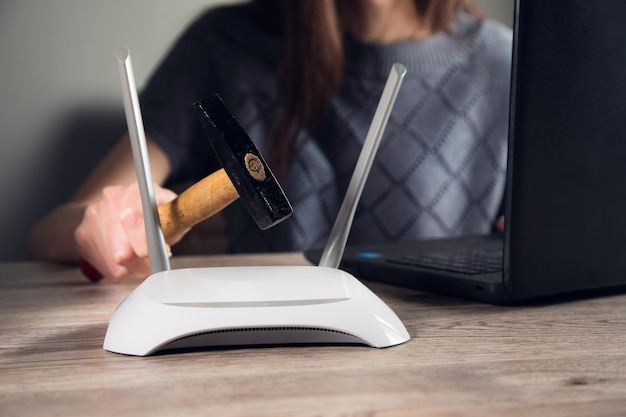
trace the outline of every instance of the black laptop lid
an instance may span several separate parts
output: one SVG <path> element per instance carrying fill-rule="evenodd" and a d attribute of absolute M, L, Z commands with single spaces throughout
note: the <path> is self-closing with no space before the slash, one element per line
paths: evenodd
<path fill-rule="evenodd" d="M 513 75 L 508 172 L 506 245 L 505 252 L 505 286 L 515 299 L 626 283 L 626 0 L 517 0 L 514 39 Z"/>

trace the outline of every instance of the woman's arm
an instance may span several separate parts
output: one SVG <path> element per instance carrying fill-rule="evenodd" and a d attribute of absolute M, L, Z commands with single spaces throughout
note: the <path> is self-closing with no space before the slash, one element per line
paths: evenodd
<path fill-rule="evenodd" d="M 123 211 L 129 209 L 136 211 L 141 209 L 139 195 L 129 190 L 136 187 L 136 175 L 128 136 L 124 135 L 119 141 L 104 157 L 68 202 L 54 209 L 32 227 L 28 237 L 28 250 L 30 257 L 34 259 L 64 262 L 77 262 L 81 256 L 100 268 L 105 276 L 119 275 L 123 279 L 127 272 L 120 273 L 115 264 L 121 265 L 138 262 L 132 254 L 125 253 L 122 260 L 114 253 L 97 253 L 102 250 L 113 250 L 129 243 L 125 228 L 129 223 L 127 219 L 123 225 Z M 167 154 L 152 140 L 147 137 L 147 143 L 153 179 L 156 184 L 163 184 L 170 172 L 171 167 Z M 175 194 L 156 186 L 155 190 L 159 202 L 175 198 Z M 76 238 L 76 232 L 80 228 L 80 243 Z"/>

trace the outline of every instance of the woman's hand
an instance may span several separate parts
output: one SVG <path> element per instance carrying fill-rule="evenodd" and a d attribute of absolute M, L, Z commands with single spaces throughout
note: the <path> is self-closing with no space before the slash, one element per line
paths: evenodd
<path fill-rule="evenodd" d="M 495 226 L 496 230 L 502 233 L 504 232 L 505 224 L 505 218 L 504 216 L 500 216 L 496 221 L 496 222 Z"/>
<path fill-rule="evenodd" d="M 147 277 L 150 273 L 146 236 L 138 184 L 124 186 L 111 186 L 103 189 L 101 198 L 87 206 L 81 222 L 74 232 L 74 238 L 84 267 L 86 262 L 95 269 L 91 274 L 101 274 L 103 278 L 117 282 L 130 278 Z M 176 198 L 176 193 L 154 184 L 155 197 L 158 205 L 164 204 Z M 174 237 L 167 242 L 169 246 L 182 238 L 183 234 Z M 97 276 L 90 276 L 94 281 Z"/>

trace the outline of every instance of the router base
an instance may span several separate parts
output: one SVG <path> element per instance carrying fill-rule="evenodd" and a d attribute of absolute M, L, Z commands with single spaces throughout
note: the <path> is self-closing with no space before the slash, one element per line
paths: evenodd
<path fill-rule="evenodd" d="M 111 318 L 104 341 L 104 349 L 117 353 L 142 356 L 152 354 L 162 350 L 219 346 L 300 344 L 362 344 L 379 348 L 393 346 L 409 340 L 410 336 L 397 316 L 385 303 L 353 276 L 339 269 L 314 266 L 258 266 L 251 267 L 195 268 L 164 271 L 152 275 L 136 288 L 117 308 Z"/>

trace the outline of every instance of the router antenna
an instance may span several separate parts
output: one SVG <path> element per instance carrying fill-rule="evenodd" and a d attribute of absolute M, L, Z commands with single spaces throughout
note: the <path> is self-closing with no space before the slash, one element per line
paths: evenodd
<path fill-rule="evenodd" d="M 125 48 L 121 48 L 115 51 L 116 60 L 121 87 L 134 162 L 140 191 L 147 239 L 150 265 L 152 274 L 170 269 L 169 259 L 161 226 L 154 193 L 152 177 L 147 150 L 144 129 L 132 67 L 129 50 Z"/>
<path fill-rule="evenodd" d="M 350 183 L 319 263 L 320 267 L 338 268 L 340 264 L 347 241 L 356 209 L 362 192 L 388 120 L 399 89 L 406 73 L 406 67 L 396 62 L 392 68 L 382 94 L 352 176 Z"/>

